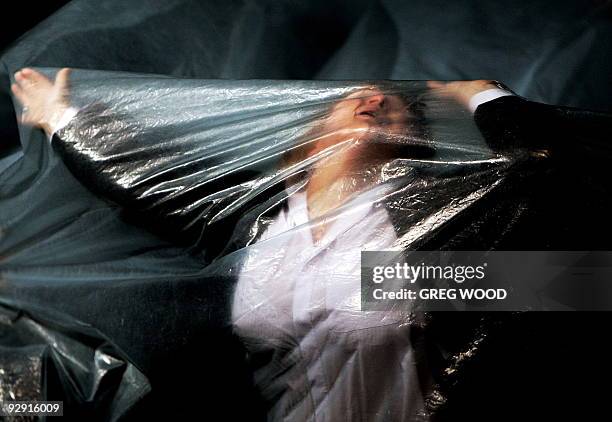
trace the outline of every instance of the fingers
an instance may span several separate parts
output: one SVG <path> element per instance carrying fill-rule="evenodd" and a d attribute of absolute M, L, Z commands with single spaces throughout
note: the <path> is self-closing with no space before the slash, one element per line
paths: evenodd
<path fill-rule="evenodd" d="M 27 80 L 27 79 L 23 71 L 24 70 L 20 70 L 16 72 L 14 76 L 16 81 L 16 83 L 21 84 L 25 83 Z"/>
<path fill-rule="evenodd" d="M 55 80 L 56 85 L 61 88 L 67 88 L 69 84 L 69 79 L 71 71 L 71 69 L 69 68 L 64 68 L 57 72 L 57 74 Z"/>
<path fill-rule="evenodd" d="M 30 88 L 37 86 L 50 87 L 52 84 L 50 80 L 45 76 L 41 73 L 33 69 L 28 68 L 24 68 L 15 73 L 15 79 L 22 89 L 28 90 Z"/>
<path fill-rule="evenodd" d="M 434 95 L 440 98 L 452 98 L 456 95 L 455 88 L 452 82 L 428 81 L 427 84 L 428 88 L 433 91 Z"/>
<path fill-rule="evenodd" d="M 430 80 L 428 81 L 427 82 L 427 87 L 431 89 L 440 89 L 445 87 L 446 85 L 446 83 L 440 81 Z"/>
<path fill-rule="evenodd" d="M 24 68 L 21 72 L 24 77 L 25 78 L 35 84 L 51 84 L 51 81 L 45 76 L 41 73 L 33 69 L 29 68 Z"/>
<path fill-rule="evenodd" d="M 21 124 L 32 124 L 25 110 L 27 98 L 26 94 L 23 90 L 18 84 L 15 83 L 11 85 L 11 90 L 12 92 L 24 109 L 20 116 L 18 116 L 18 119 Z"/>
<path fill-rule="evenodd" d="M 25 93 L 24 93 L 22 88 L 16 83 L 15 83 L 11 85 L 11 90 L 14 95 L 17 99 L 22 105 L 25 105 L 26 99 Z"/>

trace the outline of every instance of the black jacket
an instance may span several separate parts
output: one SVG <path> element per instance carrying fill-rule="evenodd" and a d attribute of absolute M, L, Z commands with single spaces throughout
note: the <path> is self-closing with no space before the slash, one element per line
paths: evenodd
<path fill-rule="evenodd" d="M 470 211 L 455 216 L 412 246 L 422 249 L 463 249 L 467 250 L 563 248 L 573 237 L 554 234 L 557 222 L 568 224 L 568 218 L 557 214 L 558 210 L 542 207 L 542 196 L 550 193 L 559 176 L 571 170 L 599 180 L 596 167 L 611 155 L 605 137 L 611 121 L 608 115 L 534 103 L 518 97 L 503 97 L 478 107 L 474 116 L 476 123 L 488 145 L 496 152 L 509 154 L 516 158 L 511 165 L 503 168 L 503 177 L 497 187 L 472 205 Z M 83 110 L 68 126 L 55 135 L 53 142 L 55 148 L 78 179 L 95 192 L 129 209 L 127 217 L 159 232 L 160 221 L 164 222 L 161 234 L 206 252 L 204 258 L 207 262 L 243 246 L 254 238 L 238 234 L 250 228 L 248 222 L 239 220 L 248 211 L 268 202 L 282 207 L 283 183 L 274 183 L 243 201 L 224 218 L 212 223 L 202 216 L 219 215 L 225 205 L 213 200 L 196 208 L 186 207 L 226 187 L 244 185 L 238 196 L 252 189 L 249 182 L 258 179 L 258 173 L 241 171 L 226 176 L 219 182 L 211 182 L 167 199 L 155 195 L 143 197 L 143 192 L 162 179 L 176 179 L 202 169 L 203 163 L 194 163 L 162 173 L 135 187 L 120 183 L 120 178 L 131 170 L 132 162 L 118 154 L 108 154 L 113 160 L 95 161 L 87 153 L 97 149 L 120 150 L 126 145 L 96 145 L 97 139 L 113 140 L 108 137 L 91 138 L 91 128 L 115 127 L 118 117 L 98 105 Z M 469 379 L 482 379 L 494 355 L 507 356 L 508 336 L 513 340 L 524 333 L 520 317 L 508 315 L 444 314 L 430 315 L 430 321 L 424 332 L 415 332 L 415 343 L 426 343 L 428 367 L 447 401 L 443 403 L 430 403 L 441 419 L 466 412 L 466 396 L 475 389 L 481 397 L 492 397 L 487 388 L 479 389 Z M 232 349 L 215 355 L 204 367 L 226 368 L 229 374 L 240 355 L 236 344 L 222 330 L 228 326 L 229 306 L 234 279 L 229 274 L 226 280 L 216 281 L 203 299 L 215 302 L 220 310 L 211 319 L 211 326 L 218 326 L 220 330 L 210 329 L 211 339 L 222 350 L 224 344 Z M 485 168 L 467 175 L 454 172 L 429 176 L 460 196 L 466 193 L 465 182 L 472 180 L 476 185 L 487 186 L 495 175 Z M 494 339 L 469 362 L 457 362 L 456 355 L 485 337 Z M 387 207 L 399 237 L 402 233 L 404 210 L 395 201 Z M 223 384 L 201 386 L 207 397 L 223 396 Z M 501 391 L 507 391 L 521 381 L 507 377 L 498 381 Z M 442 188 L 430 201 L 443 205 L 449 198 L 445 196 L 449 191 Z M 231 376 L 227 389 L 236 389 L 236 381 L 248 382 L 248 376 Z M 606 229 L 596 241 L 606 245 Z M 153 156 L 164 152 L 155 150 L 143 153 Z M 273 216 L 275 208 L 267 207 L 267 216 Z M 457 366 L 451 373 L 444 370 Z"/>

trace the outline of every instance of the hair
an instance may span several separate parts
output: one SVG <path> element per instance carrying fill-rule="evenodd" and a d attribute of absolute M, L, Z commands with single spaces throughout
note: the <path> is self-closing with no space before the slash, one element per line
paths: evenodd
<path fill-rule="evenodd" d="M 373 85 L 379 89 L 386 95 L 391 95 L 399 97 L 404 103 L 407 111 L 406 132 L 410 134 L 410 143 L 414 148 L 415 156 L 420 157 L 433 155 L 434 151 L 428 127 L 428 122 L 425 116 L 426 105 L 422 100 L 420 93 L 410 92 L 400 90 L 390 82 L 384 82 Z M 310 151 L 314 146 L 310 140 L 316 138 L 322 134 L 322 120 L 331 113 L 335 105 L 344 99 L 340 99 L 330 105 L 321 118 L 315 122 L 314 126 L 298 139 L 295 147 L 288 150 L 281 156 L 280 169 L 287 169 L 303 161 L 307 158 Z M 298 181 L 304 176 L 304 172 L 302 171 L 287 178 L 287 184 L 292 184 Z"/>

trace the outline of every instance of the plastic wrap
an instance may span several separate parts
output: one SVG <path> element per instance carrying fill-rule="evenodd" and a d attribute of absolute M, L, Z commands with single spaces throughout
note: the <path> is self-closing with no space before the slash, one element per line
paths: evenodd
<path fill-rule="evenodd" d="M 589 385 L 597 363 L 589 344 L 602 336 L 606 318 L 509 315 L 415 314 L 405 309 L 367 313 L 356 308 L 360 249 L 609 249 L 612 233 L 607 221 L 611 199 L 606 164 L 611 154 L 606 137 L 609 115 L 533 103 L 517 97 L 482 106 L 474 113 L 428 89 L 426 82 L 347 81 L 209 80 L 77 69 L 71 75 L 70 102 L 79 112 L 49 141 L 41 130 L 19 125 L 22 150 L 0 161 L 0 258 L 3 300 L 16 310 L 34 306 L 60 310 L 95 327 L 123 351 L 128 367 L 138 367 L 151 383 L 151 392 L 124 417 L 197 418 L 212 420 L 407 420 L 524 417 L 528 404 L 538 405 L 547 417 L 553 404 L 561 415 L 571 405 L 584 411 L 575 385 Z M 122 2 L 120 8 L 75 1 L 20 42 L 2 58 L 8 75 L 27 65 L 152 72 L 188 77 L 462 78 L 493 74 L 530 97 L 593 107 L 604 105 L 607 86 L 594 76 L 575 84 L 576 67 L 609 41 L 593 43 L 594 33 L 606 33 L 608 27 L 600 19 L 573 20 L 584 6 L 533 7 L 551 23 L 537 43 L 523 31 L 486 45 L 466 41 L 457 49 L 455 31 L 422 31 L 426 15 L 444 27 L 458 14 L 434 13 L 423 4 L 411 7 L 389 2 L 345 6 L 341 48 L 320 34 L 324 57 L 314 56 L 299 31 L 287 38 L 287 28 L 319 28 L 317 19 L 295 20 L 311 8 L 248 2 L 228 5 L 190 2 Z M 335 114 L 351 102 L 380 104 L 381 98 L 402 110 L 381 120 L 366 113 L 353 124 Z M 518 11 L 479 8 L 488 26 L 511 25 L 523 16 Z M 327 176 L 318 192 L 325 207 L 312 209 L 304 192 L 313 176 Z M 512 40 L 517 50 L 529 52 L 519 65 L 499 48 Z M 482 27 L 460 24 L 469 41 Z M 5 384 L 15 393 L 30 376 Z M 27 349 L 35 366 L 41 362 L 39 349 Z M 565 37 L 548 37 L 560 27 L 569 28 Z M 115 401 L 125 397 L 114 377 Z M 52 78 L 57 68 L 36 68 Z M 28 391 L 44 391 L 37 378 Z M 52 317 L 43 316 L 40 324 L 53 327 Z M 424 54 L 442 45 L 439 56 Z M 23 110 L 13 98 L 18 119 Z"/>
<path fill-rule="evenodd" d="M 486 318 L 462 318 L 461 327 L 435 322 L 446 319 L 399 308 L 383 312 L 360 309 L 360 250 L 495 248 L 512 232 L 525 206 L 525 186 L 552 166 L 551 159 L 565 160 L 568 140 L 563 137 L 541 138 L 534 121 L 552 122 L 568 112 L 509 95 L 479 107 L 475 114 L 422 82 L 313 82 L 185 80 L 145 75 L 75 70 L 71 75 L 69 98 L 75 114 L 49 139 L 42 131 L 22 126 L 25 156 L 3 172 L 3 266 L 4 290 L 18 296 L 53 297 L 56 276 L 60 287 L 72 284 L 70 296 L 96 294 L 123 284 L 124 303 L 163 321 L 167 313 L 153 311 L 155 300 L 149 288 L 161 288 L 160 304 L 183 315 L 189 322 L 170 317 L 170 337 L 157 333 L 160 343 L 182 341 L 172 347 L 192 351 L 194 336 L 216 352 L 201 355 L 197 367 L 219 366 L 216 377 L 202 379 L 201 391 L 223 393 L 223 385 L 253 397 L 251 403 L 271 420 L 361 420 L 427 420 L 438 411 L 461 369 L 478 353 L 488 325 Z M 109 316 L 99 324 L 125 337 L 127 326 L 117 327 Z M 141 350 L 128 357 L 146 363 L 146 350 L 132 340 L 129 347 Z M 47 210 L 35 227 L 24 223 L 42 207 Z M 146 291 L 143 304 L 129 292 Z M 505 106 L 503 116 L 515 115 L 516 119 L 501 120 L 498 108 Z M 102 201 L 77 187 L 72 176 Z M 592 121 L 604 120 L 606 115 L 588 114 Z M 53 78 L 53 69 L 42 70 Z M 515 113 L 522 106 L 528 113 Z"/>
<path fill-rule="evenodd" d="M 0 310 L 2 343 L 0 349 L 0 400 L 4 403 L 12 401 L 35 401 L 44 400 L 63 401 L 65 415 L 72 420 L 83 418 L 90 420 L 117 420 L 149 391 L 150 386 L 146 377 L 126 359 L 125 355 L 91 327 L 79 324 L 64 315 L 56 314 L 50 315 L 49 311 L 34 310 L 35 317 L 24 311 L 29 305 L 21 303 L 18 310 L 3 305 Z M 5 416 L 7 420 L 35 419 L 27 416 Z"/>

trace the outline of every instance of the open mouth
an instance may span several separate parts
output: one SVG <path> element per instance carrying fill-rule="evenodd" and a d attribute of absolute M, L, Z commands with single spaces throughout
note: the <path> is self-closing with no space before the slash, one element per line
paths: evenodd
<path fill-rule="evenodd" d="M 376 113 L 373 111 L 366 110 L 356 113 L 356 115 L 357 117 L 367 119 L 375 119 L 376 117 Z"/>

